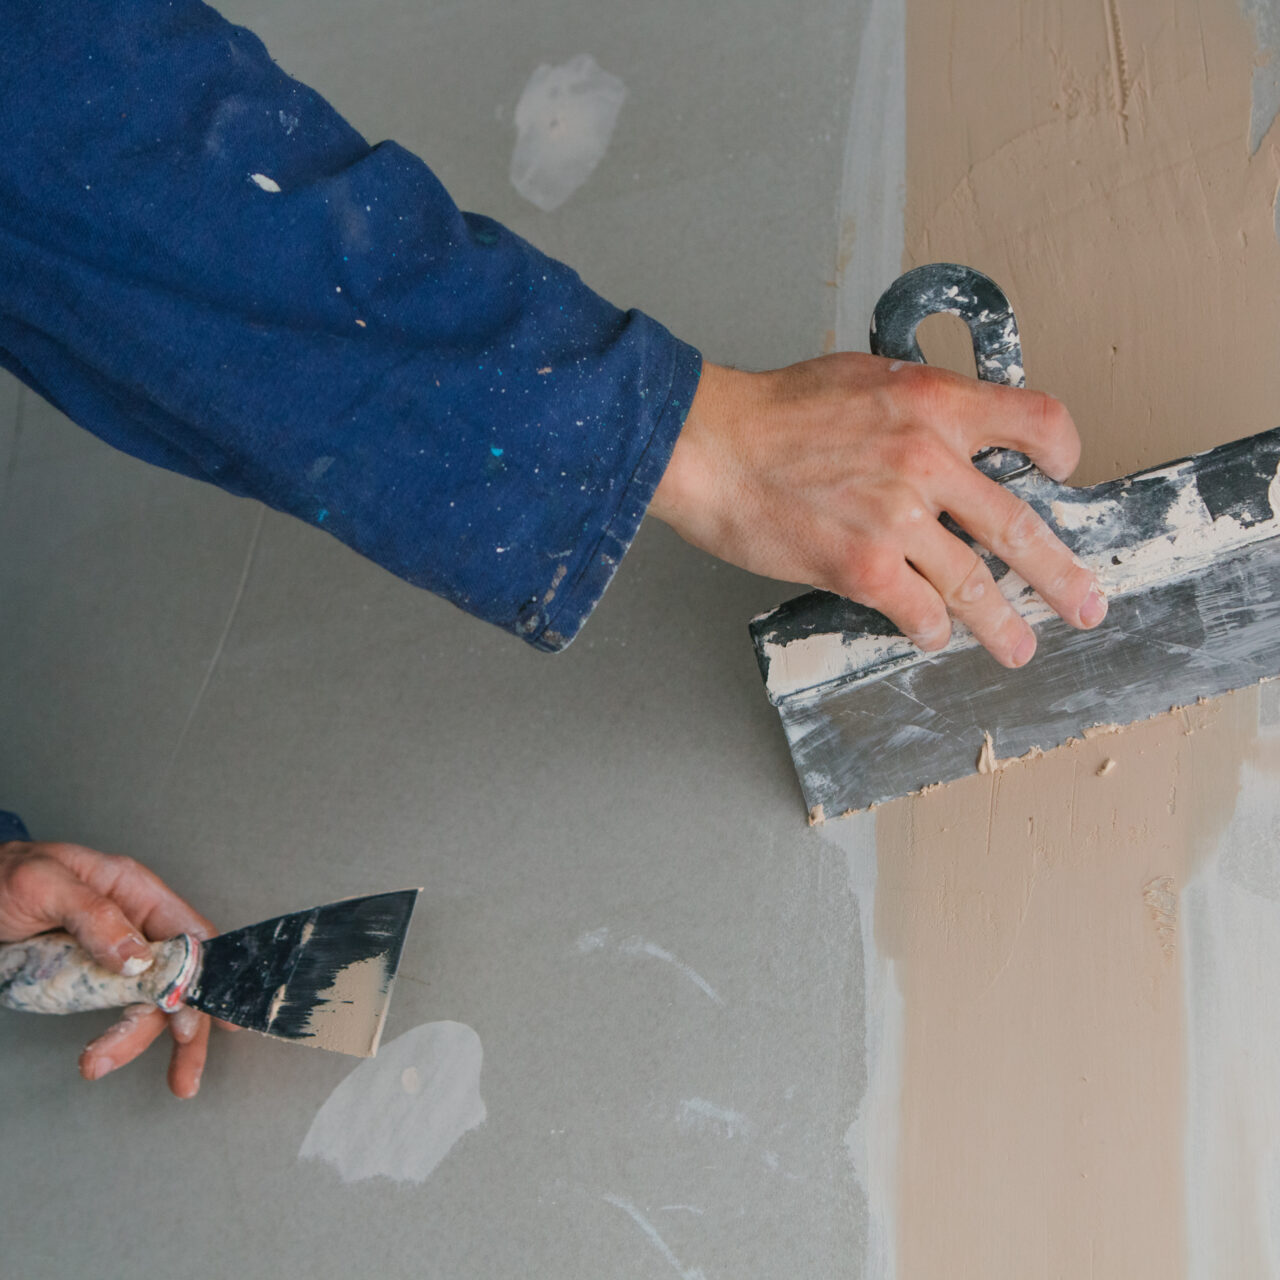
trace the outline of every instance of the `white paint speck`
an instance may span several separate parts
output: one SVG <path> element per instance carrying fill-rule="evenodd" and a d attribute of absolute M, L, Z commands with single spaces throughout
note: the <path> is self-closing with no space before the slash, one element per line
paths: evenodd
<path fill-rule="evenodd" d="M 590 54 L 581 54 L 558 66 L 540 65 L 531 76 L 514 111 L 517 138 L 510 165 L 510 180 L 520 195 L 547 213 L 555 210 L 583 185 L 605 155 L 627 92 L 621 79 L 601 69 Z"/>
<path fill-rule="evenodd" d="M 345 1183 L 383 1176 L 397 1181 L 422 1182 L 437 1168 L 460 1138 L 485 1120 L 487 1112 L 479 1091 L 483 1054 L 480 1040 L 473 1028 L 457 1022 L 441 1021 L 422 1024 L 382 1047 L 377 1057 L 363 1062 L 340 1083 L 319 1110 L 300 1149 L 298 1159 L 321 1159 L 333 1165 Z"/>
<path fill-rule="evenodd" d="M 281 186 L 272 178 L 262 173 L 252 173 L 250 178 L 259 188 L 268 193 L 281 193 Z"/>

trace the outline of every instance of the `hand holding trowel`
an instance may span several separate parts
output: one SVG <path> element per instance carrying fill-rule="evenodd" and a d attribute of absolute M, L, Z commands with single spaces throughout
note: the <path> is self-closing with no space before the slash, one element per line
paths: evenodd
<path fill-rule="evenodd" d="M 1038 630 L 1037 658 L 1017 671 L 996 667 L 969 631 L 958 625 L 945 649 L 923 653 L 878 612 L 824 592 L 810 592 L 753 621 L 752 632 L 770 699 L 779 708 L 812 820 L 859 809 L 975 772 L 981 759 L 1013 757 L 1058 746 L 1098 725 L 1123 725 L 1280 674 L 1280 434 L 1280 427 L 1188 458 L 1091 487 L 1076 488 L 1053 481 L 1020 454 L 990 449 L 974 458 L 977 467 L 1036 510 L 1084 565 L 1094 572 L 1109 601 L 1108 619 L 1097 631 L 1080 631 L 1062 622 L 1021 578 L 990 554 L 983 557 L 1007 600 Z M 1024 382 L 1019 336 L 1009 302 L 992 280 L 966 267 L 936 263 L 904 274 L 879 300 L 872 323 L 873 354 L 920 362 L 915 329 L 926 316 L 940 311 L 960 316 L 971 330 L 979 378 L 1015 386 Z"/>
<path fill-rule="evenodd" d="M 360 1056 L 371 1056 L 376 1052 L 408 925 L 419 890 L 412 889 L 331 903 L 201 940 L 188 933 L 151 945 L 151 963 L 140 973 L 144 960 L 128 963 L 124 974 L 99 966 L 67 932 L 49 932 L 0 947 L 0 1005 L 31 1012 L 66 1013 L 151 1003 L 170 1013 L 187 1006 L 268 1035 Z"/>

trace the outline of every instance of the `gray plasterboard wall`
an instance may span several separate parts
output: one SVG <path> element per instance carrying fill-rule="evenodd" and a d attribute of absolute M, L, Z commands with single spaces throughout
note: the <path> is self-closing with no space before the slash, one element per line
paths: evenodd
<path fill-rule="evenodd" d="M 788 591 L 717 564 L 648 524 L 594 618 L 567 654 L 549 659 L 395 580 L 315 530 L 112 452 L 7 379 L 0 383 L 0 803 L 21 810 L 37 834 L 136 854 L 227 928 L 329 898 L 410 884 L 426 886 L 387 1026 L 387 1040 L 423 1022 L 452 1019 L 475 1028 L 485 1049 L 481 1088 L 488 1115 L 423 1183 L 343 1182 L 328 1164 L 296 1159 L 311 1120 L 353 1061 L 247 1036 L 219 1036 L 199 1100 L 180 1104 L 164 1092 L 162 1052 L 92 1087 L 76 1076 L 77 1050 L 108 1018 L 43 1019 L 0 1013 L 0 1194 L 6 1207 L 2 1270 L 17 1277 L 278 1275 L 484 1277 L 861 1276 L 869 1219 L 844 1140 L 866 1089 L 861 934 L 843 853 L 808 830 L 780 730 L 760 688 L 744 624 Z M 833 322 L 836 215 L 860 2 L 540 3 L 287 2 L 224 7 L 259 32 L 286 69 L 323 91 L 370 139 L 392 137 L 428 158 L 462 206 L 489 213 L 576 268 L 613 301 L 646 309 L 715 359 L 764 368 L 816 354 Z M 562 209 L 544 215 L 508 183 L 513 108 L 532 70 L 585 51 L 624 82 L 629 94 L 605 162 Z"/>

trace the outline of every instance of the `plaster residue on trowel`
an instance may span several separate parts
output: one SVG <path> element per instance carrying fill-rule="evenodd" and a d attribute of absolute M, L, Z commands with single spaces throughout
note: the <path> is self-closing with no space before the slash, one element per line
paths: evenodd
<path fill-rule="evenodd" d="M 386 955 L 379 955 L 351 964 L 338 971 L 331 987 L 321 993 L 308 1023 L 306 1041 L 320 1047 L 357 1056 L 372 1056 L 377 1050 L 387 1006 L 386 998 L 389 979 Z"/>
<path fill-rule="evenodd" d="M 1273 521 L 1248 521 L 1226 513 L 1213 518 L 1197 487 L 1191 462 L 1180 462 L 1154 473 L 1151 480 L 1164 483 L 1177 495 L 1158 526 L 1146 532 L 1142 540 L 1101 538 L 1101 550 L 1077 558 L 1092 571 L 1110 601 L 1200 572 L 1229 554 L 1276 532 Z M 772 699 L 803 702 L 824 698 L 832 685 L 874 671 L 891 669 L 919 656 L 914 644 L 895 630 L 878 633 L 837 634 L 825 632 L 782 641 L 763 640 L 763 651 L 768 663 L 767 686 Z M 1114 499 L 1052 502 L 1052 514 L 1061 529 L 1076 531 L 1089 528 L 1104 530 L 1117 519 Z M 999 579 L 999 590 L 1033 627 L 1055 616 L 1052 610 L 1018 573 L 1007 572 Z M 978 645 L 970 629 L 957 622 L 947 645 L 934 656 L 934 661 Z M 1280 476 L 1272 479 L 1268 490 L 1272 515 L 1280 515 Z"/>

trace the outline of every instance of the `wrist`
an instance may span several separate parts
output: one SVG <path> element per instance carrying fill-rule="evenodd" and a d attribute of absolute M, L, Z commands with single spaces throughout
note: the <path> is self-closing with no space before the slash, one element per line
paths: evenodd
<path fill-rule="evenodd" d="M 649 512 L 694 544 L 706 547 L 714 518 L 714 494 L 728 482 L 733 458 L 732 442 L 734 434 L 750 416 L 750 401 L 756 375 L 704 361 L 698 386 L 667 468 L 651 500 Z"/>

